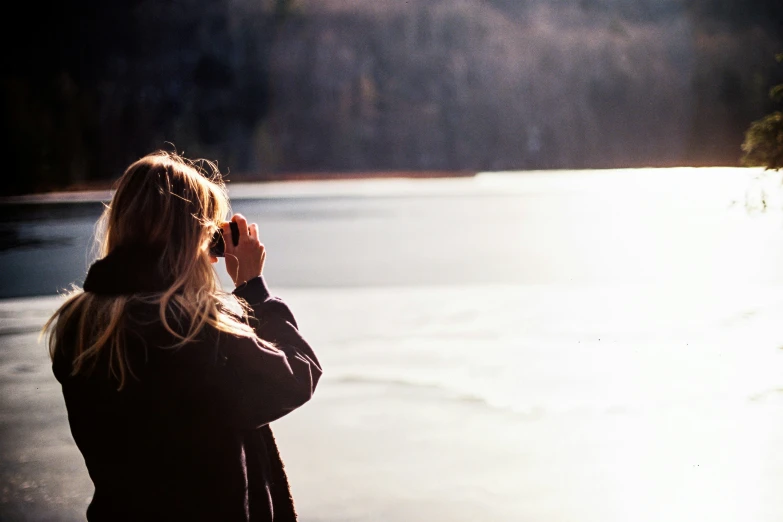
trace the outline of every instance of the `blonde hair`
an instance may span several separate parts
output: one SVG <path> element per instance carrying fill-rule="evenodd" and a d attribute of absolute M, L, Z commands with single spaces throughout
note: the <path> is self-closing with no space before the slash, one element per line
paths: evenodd
<path fill-rule="evenodd" d="M 126 334 L 126 309 L 134 302 L 158 305 L 159 318 L 166 330 L 178 341 L 171 348 L 178 348 L 194 340 L 207 325 L 237 336 L 254 338 L 261 342 L 247 322 L 247 310 L 244 302 L 221 290 L 213 267 L 205 251 L 210 240 L 222 221 L 228 216 L 230 208 L 225 186 L 215 164 L 204 160 L 193 162 L 173 153 L 160 151 L 144 157 L 130 165 L 118 182 L 112 199 L 98 222 L 97 240 L 102 258 L 118 246 L 143 245 L 162 252 L 158 267 L 161 273 L 170 275 L 174 283 L 162 292 L 124 295 L 99 295 L 76 288 L 43 327 L 42 334 L 48 335 L 49 352 L 52 360 L 65 341 L 66 330 L 75 332 L 72 360 L 72 375 L 92 373 L 101 355 L 107 352 L 109 374 L 119 382 L 118 390 L 125 386 L 128 375 L 134 376 L 123 341 Z"/>

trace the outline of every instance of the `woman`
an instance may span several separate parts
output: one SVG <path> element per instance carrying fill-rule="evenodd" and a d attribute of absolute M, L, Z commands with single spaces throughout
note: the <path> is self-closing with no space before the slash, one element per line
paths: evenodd
<path fill-rule="evenodd" d="M 208 248 L 219 226 L 226 238 L 232 237 L 228 223 L 223 222 L 229 211 L 227 195 L 217 170 L 210 176 L 175 154 L 158 152 L 133 163 L 121 177 L 112 201 L 103 214 L 102 258 L 91 266 L 81 291 L 74 292 L 46 324 L 54 374 L 61 383 L 73 437 L 83 456 L 96 490 L 86 513 L 89 521 L 294 521 L 296 517 L 285 472 L 268 424 L 310 400 L 322 371 L 315 354 L 299 333 L 293 315 L 283 301 L 271 297 L 262 276 L 265 254 L 256 226 L 237 213 L 232 219 L 239 228 L 238 244 L 225 240 L 226 267 L 236 286 L 232 295 L 220 290 Z"/>

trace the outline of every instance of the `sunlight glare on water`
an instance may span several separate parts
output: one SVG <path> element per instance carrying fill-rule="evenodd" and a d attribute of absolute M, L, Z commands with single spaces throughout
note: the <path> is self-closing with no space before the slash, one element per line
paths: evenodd
<path fill-rule="evenodd" d="M 532 519 L 580 521 L 741 520 L 776 521 L 783 510 L 775 489 L 783 483 L 779 448 L 783 442 L 783 355 L 781 262 L 781 220 L 774 208 L 763 215 L 754 215 L 753 171 L 674 169 L 607 173 L 511 173 L 479 175 L 473 183 L 488 193 L 517 197 L 534 194 L 538 200 L 519 199 L 518 206 L 483 208 L 481 216 L 512 218 L 512 224 L 484 230 L 491 238 L 482 238 L 464 222 L 470 245 L 506 244 L 503 273 L 531 269 L 518 245 L 529 241 L 549 253 L 543 257 L 557 276 L 541 283 L 348 291 L 332 302 L 361 302 L 364 310 L 384 310 L 383 316 L 330 354 L 343 382 L 373 382 L 439 391 L 454 400 L 486 406 L 509 419 L 505 427 L 491 436 L 477 429 L 485 444 L 500 444 L 506 461 L 487 470 L 502 505 L 534 515 Z M 525 212 L 542 200 L 552 208 L 536 207 L 537 227 L 513 226 L 513 215 L 523 222 L 531 217 Z M 522 500 L 536 490 L 536 501 Z"/>

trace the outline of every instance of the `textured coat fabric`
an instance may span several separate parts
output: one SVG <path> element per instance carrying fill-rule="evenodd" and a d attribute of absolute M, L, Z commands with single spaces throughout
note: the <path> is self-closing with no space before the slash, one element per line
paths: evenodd
<path fill-rule="evenodd" d="M 170 348 L 176 341 L 159 320 L 157 305 L 131 304 L 125 312 L 125 345 L 134 375 L 119 392 L 118 383 L 109 376 L 106 357 L 102 357 L 90 375 L 72 375 L 73 341 L 66 340 L 57 349 L 53 364 L 54 374 L 61 383 L 73 437 L 83 455 L 96 490 L 86 515 L 89 522 L 154 521 L 288 522 L 297 520 L 285 472 L 269 424 L 310 400 L 322 371 L 314 352 L 298 331 L 296 322 L 285 302 L 271 297 L 262 276 L 238 288 L 234 293 L 248 302 L 254 311 L 251 320 L 260 338 L 274 343 L 274 349 L 206 327 L 197 340 L 179 348 Z M 139 269 L 139 259 L 108 257 L 92 267 L 85 287 L 98 295 L 115 295 L 134 289 L 127 283 Z M 147 273 L 143 278 L 146 292 L 156 286 Z M 106 278 L 125 278 L 121 284 L 111 284 Z"/>

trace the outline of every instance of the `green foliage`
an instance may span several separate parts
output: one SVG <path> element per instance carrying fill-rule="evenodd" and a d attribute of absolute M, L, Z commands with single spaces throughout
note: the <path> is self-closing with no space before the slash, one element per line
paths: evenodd
<path fill-rule="evenodd" d="M 777 170 L 783 168 L 783 112 L 777 111 L 759 120 L 752 123 L 746 134 L 742 149 L 744 151 L 743 164 L 747 166 L 763 166 L 767 169 Z"/>
<path fill-rule="evenodd" d="M 746 132 L 742 148 L 744 154 L 742 160 L 743 165 L 750 166 L 762 166 L 766 169 L 778 170 L 783 168 L 783 112 L 776 111 L 758 120 L 753 122 Z M 783 102 L 783 83 L 773 87 L 770 91 L 770 97 L 777 103 Z M 783 63 L 783 53 L 776 55 L 777 61 Z"/>

